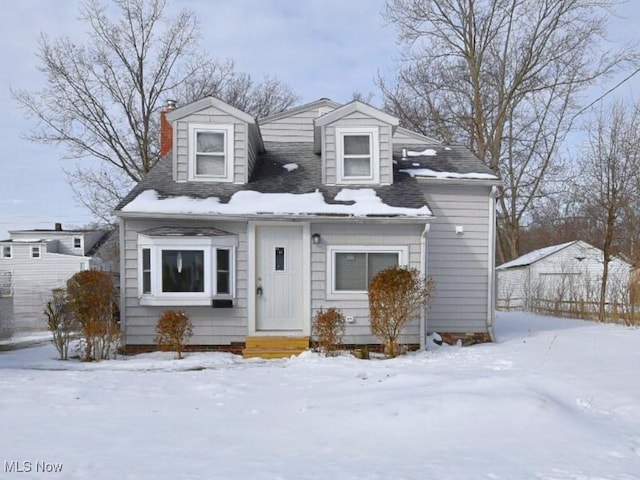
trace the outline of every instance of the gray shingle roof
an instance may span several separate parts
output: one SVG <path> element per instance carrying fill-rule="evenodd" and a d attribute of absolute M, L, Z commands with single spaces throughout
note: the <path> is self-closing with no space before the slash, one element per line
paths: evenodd
<path fill-rule="evenodd" d="M 196 198 L 218 197 L 222 203 L 228 202 L 231 196 L 238 191 L 249 190 L 265 193 L 287 193 L 300 194 L 321 191 L 327 204 L 349 204 L 354 202 L 340 202 L 333 199 L 344 186 L 326 186 L 322 184 L 320 155 L 314 153 L 313 142 L 265 142 L 265 152 L 261 154 L 249 182 L 243 185 L 229 183 L 187 182 L 173 182 L 172 177 L 172 158 L 171 153 L 162 159 L 152 170 L 123 200 L 115 210 L 120 210 L 144 191 L 155 190 L 161 198 L 184 196 Z M 394 180 L 392 185 L 378 186 L 369 186 L 385 204 L 395 207 L 420 208 L 427 203 L 416 180 L 406 173 L 398 171 L 407 168 L 428 168 L 434 170 L 461 173 L 493 173 L 467 150 L 463 147 L 434 144 L 421 146 L 412 145 L 405 147 L 413 151 L 420 151 L 426 148 L 435 150 L 437 155 L 411 157 L 407 159 L 401 159 L 402 144 L 394 147 Z M 289 171 L 284 166 L 295 162 L 299 167 Z"/>
<path fill-rule="evenodd" d="M 393 154 L 397 169 L 425 168 L 439 172 L 448 172 L 462 174 L 478 173 L 483 174 L 496 174 L 485 165 L 465 147 L 454 145 L 433 144 L 420 146 L 414 145 L 394 145 Z M 402 150 L 404 146 L 408 151 L 419 152 L 429 149 L 436 151 L 436 155 L 414 156 L 402 158 Z"/>
<path fill-rule="evenodd" d="M 184 196 L 196 198 L 218 197 L 222 203 L 226 203 L 233 194 L 242 190 L 251 190 L 263 193 L 292 193 L 296 194 L 309 193 L 319 190 L 323 195 L 327 203 L 340 204 L 349 204 L 353 202 L 339 202 L 332 199 L 344 187 L 340 186 L 323 186 L 321 179 L 321 160 L 319 155 L 314 153 L 313 143 L 307 142 L 265 142 L 266 153 L 261 154 L 250 180 L 246 185 L 227 183 L 187 182 L 173 182 L 172 177 L 172 158 L 170 154 L 163 158 L 135 188 L 120 203 L 115 210 L 120 210 L 145 190 L 156 190 L 161 198 Z M 393 207 L 420 208 L 426 204 L 416 180 L 407 174 L 394 172 L 394 184 L 384 186 L 371 186 L 383 202 Z M 290 163 L 296 163 L 299 168 L 289 171 L 283 166 Z"/>

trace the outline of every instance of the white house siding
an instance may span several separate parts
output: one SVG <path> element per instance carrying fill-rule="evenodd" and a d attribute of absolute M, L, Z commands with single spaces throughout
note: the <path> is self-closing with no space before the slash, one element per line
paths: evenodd
<path fill-rule="evenodd" d="M 4 272 L 11 272 L 12 282 L 12 294 L 10 299 L 13 318 L 11 328 L 15 331 L 46 329 L 46 320 L 43 312 L 47 301 L 51 298 L 52 290 L 65 287 L 67 281 L 77 272 L 91 267 L 91 259 L 83 256 L 67 255 L 47 252 L 43 245 L 41 256 L 38 260 L 31 258 L 31 247 L 39 244 L 13 243 L 12 248 L 12 259 L 0 259 L 0 275 Z"/>
<path fill-rule="evenodd" d="M 182 182 L 188 181 L 188 129 L 190 123 L 209 124 L 213 127 L 217 124 L 220 125 L 234 124 L 234 182 L 239 183 L 244 183 L 248 162 L 248 153 L 247 149 L 248 141 L 248 124 L 215 108 L 216 107 L 210 106 L 196 113 L 184 117 L 178 120 L 174 125 L 174 153 L 175 181 Z"/>
<path fill-rule="evenodd" d="M 348 223 L 316 223 L 311 226 L 311 234 L 319 233 L 321 237 L 321 244 L 312 245 L 311 252 L 311 318 L 321 308 L 326 309 L 332 307 L 340 309 L 345 316 L 354 316 L 355 322 L 347 325 L 346 342 L 350 344 L 365 344 L 375 343 L 379 341 L 370 333 L 368 301 L 366 297 L 354 300 L 337 300 L 327 299 L 327 277 L 328 247 L 335 245 L 372 246 L 408 246 L 409 258 L 409 265 L 416 268 L 420 268 L 421 234 L 424 228 L 424 224 L 363 224 L 352 221 Z M 419 337 L 419 322 L 415 321 L 408 325 L 400 342 L 405 343 L 418 343 Z"/>
<path fill-rule="evenodd" d="M 46 239 L 55 242 L 55 247 L 49 249 L 57 253 L 71 255 L 85 255 L 104 235 L 104 231 L 73 231 L 69 230 L 58 231 L 50 230 L 36 231 L 38 230 L 30 231 L 17 231 L 11 232 L 11 240 L 19 240 Z M 74 238 L 83 237 L 83 249 L 78 249 L 74 248 Z"/>
<path fill-rule="evenodd" d="M 260 122 L 260 128 L 262 135 L 263 141 L 286 142 L 314 142 L 314 120 L 322 114 L 328 113 L 332 108 L 324 106 L 320 108 L 316 107 L 288 116 L 264 123 Z"/>
<path fill-rule="evenodd" d="M 487 333 L 488 301 L 489 253 L 493 246 L 488 244 L 489 234 L 489 200 L 490 186 L 452 185 L 438 185 L 424 182 L 421 186 L 429 206 L 436 218 L 432 223 L 428 234 L 427 261 L 427 274 L 435 281 L 435 293 L 429 308 L 427 325 L 428 331 L 459 333 Z M 463 227 L 464 234 L 456 234 L 456 227 Z"/>
<path fill-rule="evenodd" d="M 336 138 L 335 129 L 342 127 L 379 127 L 379 161 L 380 165 L 379 176 L 379 180 L 381 184 L 391 184 L 393 180 L 392 169 L 392 133 L 391 126 L 384 122 L 359 112 L 355 112 L 341 118 L 330 124 L 323 127 L 324 135 L 323 134 L 322 157 L 323 167 L 327 184 L 337 184 L 336 149 Z"/>
<path fill-rule="evenodd" d="M 193 324 L 193 336 L 190 343 L 196 345 L 228 345 L 232 342 L 243 342 L 248 332 L 247 321 L 247 223 L 218 221 L 214 222 L 184 222 L 161 220 L 143 220 L 123 219 L 125 232 L 123 252 L 124 256 L 124 273 L 121 283 L 122 292 L 125 296 L 126 316 L 123 320 L 127 345 L 150 345 L 154 343 L 155 327 L 158 318 L 164 311 L 172 309 L 185 310 Z M 138 282 L 138 232 L 162 226 L 215 228 L 238 235 L 238 246 L 236 252 L 236 298 L 233 303 L 233 308 L 214 308 L 210 306 L 182 307 L 160 306 L 141 306 L 139 301 Z"/>
<path fill-rule="evenodd" d="M 528 267 L 516 267 L 502 271 L 498 271 L 496 276 L 497 286 L 497 305 L 498 309 L 508 310 L 523 309 L 526 302 L 527 294 L 528 275 L 529 271 Z"/>
<path fill-rule="evenodd" d="M 601 250 L 582 242 L 578 242 L 534 263 L 529 266 L 529 285 L 524 287 L 529 289 L 532 296 L 548 300 L 554 300 L 562 298 L 563 301 L 571 301 L 576 298 L 594 302 L 598 302 L 603 269 L 603 254 Z M 629 265 L 619 260 L 614 260 L 609 264 L 608 293 L 608 301 L 612 301 L 616 292 L 616 287 L 628 285 L 629 277 Z"/>

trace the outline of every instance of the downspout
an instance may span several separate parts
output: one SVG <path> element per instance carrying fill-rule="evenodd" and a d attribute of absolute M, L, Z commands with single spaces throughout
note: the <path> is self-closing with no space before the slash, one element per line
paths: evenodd
<path fill-rule="evenodd" d="M 421 237 L 421 255 L 420 266 L 423 279 L 426 281 L 427 277 L 427 235 L 430 229 L 430 225 L 428 222 L 424 227 Z M 420 329 L 419 333 L 420 351 L 424 351 L 426 348 L 427 320 L 427 306 L 426 304 L 421 308 L 420 317 Z"/>
<path fill-rule="evenodd" d="M 125 254 L 126 250 L 125 245 L 125 226 L 126 220 L 120 216 L 118 223 L 119 227 L 119 263 L 120 275 L 119 273 L 120 297 L 120 330 L 121 342 L 126 349 L 126 332 L 127 328 L 126 321 L 126 278 L 125 267 L 126 261 Z"/>
<path fill-rule="evenodd" d="M 498 193 L 498 188 L 492 185 L 489 197 L 489 219 L 488 226 L 489 230 L 488 257 L 488 271 L 487 316 L 487 328 L 489 336 L 492 342 L 496 341 L 494 328 L 496 292 L 495 291 L 495 253 L 496 231 L 496 213 L 495 204 Z"/>

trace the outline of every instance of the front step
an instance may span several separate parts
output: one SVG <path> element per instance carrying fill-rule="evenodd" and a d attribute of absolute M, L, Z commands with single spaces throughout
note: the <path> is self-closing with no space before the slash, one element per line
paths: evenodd
<path fill-rule="evenodd" d="M 246 338 L 246 345 L 243 351 L 243 358 L 287 358 L 293 355 L 298 355 L 309 348 L 309 337 L 271 336 L 251 336 Z"/>

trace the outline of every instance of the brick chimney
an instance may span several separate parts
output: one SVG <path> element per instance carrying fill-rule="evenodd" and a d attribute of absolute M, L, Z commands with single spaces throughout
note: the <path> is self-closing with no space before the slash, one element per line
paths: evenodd
<path fill-rule="evenodd" d="M 160 130 L 160 158 L 164 157 L 168 153 L 173 149 L 173 128 L 166 118 L 166 114 L 176 109 L 176 100 L 168 100 L 165 108 L 161 111 Z"/>

